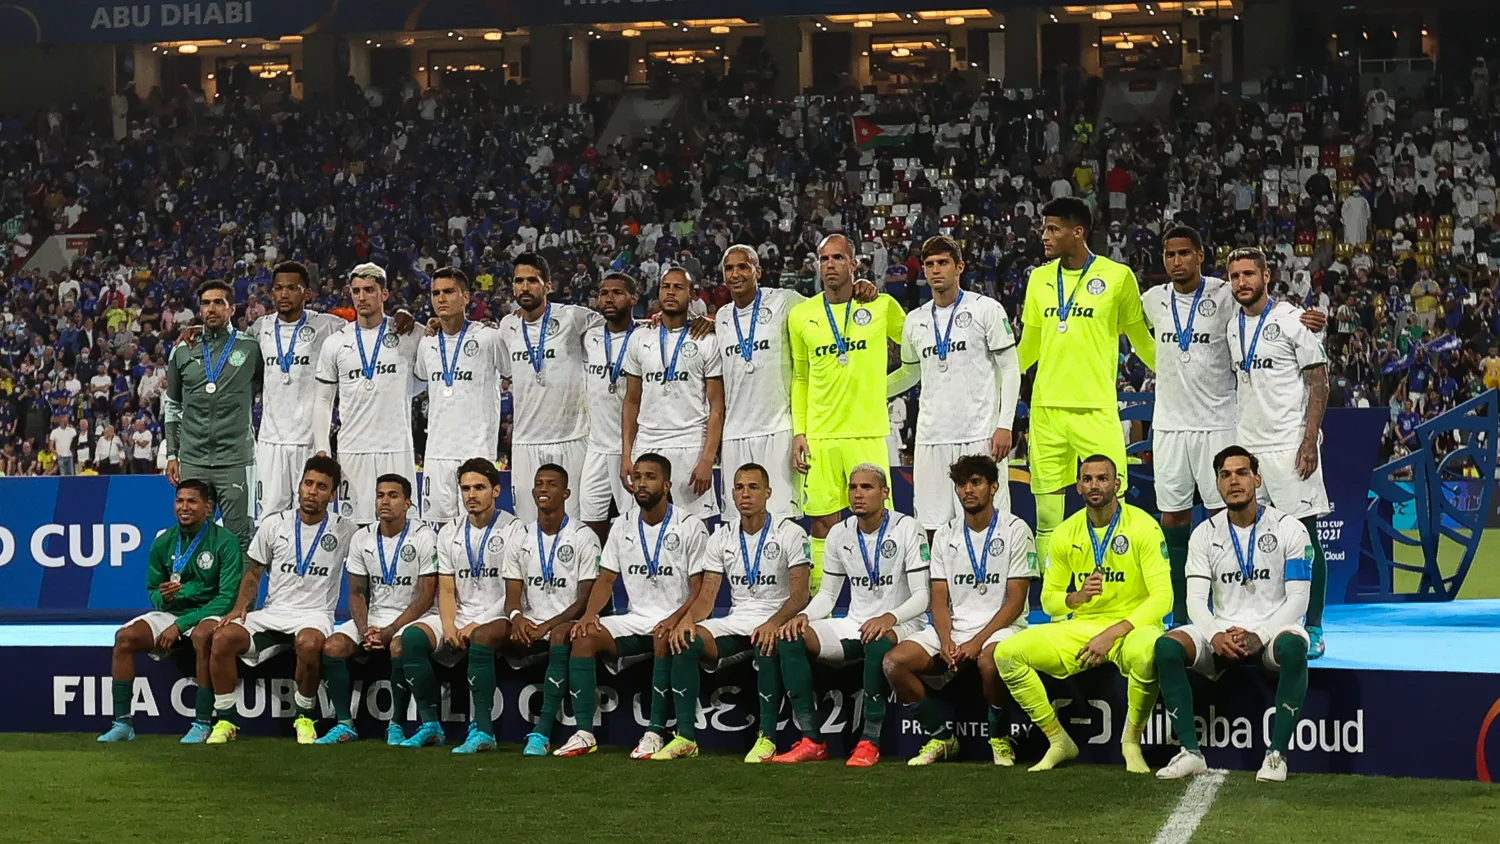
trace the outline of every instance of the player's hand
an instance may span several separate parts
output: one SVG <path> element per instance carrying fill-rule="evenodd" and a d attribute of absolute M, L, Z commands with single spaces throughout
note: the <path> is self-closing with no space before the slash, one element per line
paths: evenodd
<path fill-rule="evenodd" d="M 1082 648 L 1078 652 L 1076 656 L 1083 666 L 1091 668 L 1103 663 L 1120 635 L 1108 629 L 1095 636 Z"/>
<path fill-rule="evenodd" d="M 713 487 L 713 458 L 705 460 L 701 460 L 694 468 L 689 479 L 695 494 L 702 495 Z"/>
<path fill-rule="evenodd" d="M 810 471 L 812 457 L 805 434 L 794 436 L 793 449 L 793 457 L 794 465 L 798 472 L 806 474 Z"/>
<path fill-rule="evenodd" d="M 158 637 L 155 643 L 155 650 L 158 652 L 165 652 L 170 650 L 180 640 L 181 632 L 177 624 L 173 623 L 168 625 Z"/>
<path fill-rule="evenodd" d="M 1226 630 L 1214 635 L 1210 643 L 1214 653 L 1223 658 L 1234 660 L 1241 660 L 1248 656 L 1235 636 Z"/>
<path fill-rule="evenodd" d="M 172 459 L 167 462 L 166 471 L 166 476 L 172 486 L 177 487 L 180 482 L 180 468 L 178 459 Z"/>
<path fill-rule="evenodd" d="M 186 345 L 190 347 L 196 343 L 202 332 L 202 327 L 197 325 L 183 327 L 178 334 L 178 340 L 179 344 Z"/>
<path fill-rule="evenodd" d="M 957 656 L 959 662 L 971 661 L 977 662 L 983 648 L 984 642 L 976 638 L 970 640 L 957 648 Z"/>
<path fill-rule="evenodd" d="M 1238 640 L 1241 646 L 1246 653 L 1247 657 L 1253 657 L 1259 654 L 1263 650 L 1264 645 L 1260 638 L 1254 633 L 1247 631 L 1241 631 Z"/>
<path fill-rule="evenodd" d="M 368 626 L 365 630 L 363 638 L 364 647 L 370 650 L 381 650 L 385 649 L 384 632 L 383 628 L 374 626 Z"/>
<path fill-rule="evenodd" d="M 633 465 L 628 455 L 622 455 L 621 461 L 620 476 L 624 490 L 628 493 L 633 494 L 634 490 L 632 477 Z"/>
<path fill-rule="evenodd" d="M 673 654 L 679 654 L 685 652 L 696 635 L 696 624 L 689 618 L 683 618 L 668 634 L 668 643 Z"/>
<path fill-rule="evenodd" d="M 768 621 L 755 628 L 751 635 L 752 645 L 756 648 L 756 652 L 762 656 L 771 656 L 774 652 L 779 630 L 778 626 Z"/>
<path fill-rule="evenodd" d="M 1086 603 L 1096 596 L 1102 595 L 1103 575 L 1102 571 L 1097 569 L 1085 579 L 1083 586 L 1079 593 L 1084 596 L 1084 603 Z"/>
<path fill-rule="evenodd" d="M 940 641 L 940 649 L 939 654 L 942 660 L 952 669 L 956 669 L 960 663 L 959 649 L 951 640 L 945 638 Z"/>
<path fill-rule="evenodd" d="M 1315 333 L 1321 333 L 1326 326 L 1328 319 L 1327 315 L 1320 310 L 1308 309 L 1303 312 L 1300 321 L 1305 327 Z"/>
<path fill-rule="evenodd" d="M 441 321 L 436 317 L 432 317 L 426 322 L 425 331 L 426 336 L 435 336 L 441 329 Z"/>
<path fill-rule="evenodd" d="M 890 633 L 896 623 L 896 617 L 889 613 L 885 613 L 863 623 L 860 628 L 861 638 L 862 643 L 874 642 Z"/>
<path fill-rule="evenodd" d="M 164 602 L 171 602 L 181 590 L 182 585 L 178 582 L 166 581 L 158 586 L 159 595 Z"/>
<path fill-rule="evenodd" d="M 991 450 L 991 456 L 998 462 L 1007 458 L 1013 446 L 1012 432 L 1008 429 L 1002 428 L 997 428 L 992 435 L 990 446 Z M 1008 483 L 1008 478 L 1001 478 L 1002 483 Z"/>
<path fill-rule="evenodd" d="M 462 649 L 468 647 L 474 630 L 478 627 L 478 623 L 470 623 L 448 635 L 450 645 L 456 648 Z"/>
<path fill-rule="evenodd" d="M 393 316 L 392 325 L 398 335 L 409 335 L 413 331 L 415 324 L 415 319 L 411 312 L 403 308 L 397 310 Z"/>
<path fill-rule="evenodd" d="M 1317 442 L 1315 438 L 1305 438 L 1298 449 L 1296 459 L 1296 470 L 1300 478 L 1306 480 L 1318 468 L 1319 458 Z"/>
<path fill-rule="evenodd" d="M 539 625 L 527 618 L 523 615 L 517 616 L 512 625 L 512 636 L 523 645 L 529 646 L 544 637 L 546 633 Z"/>
<path fill-rule="evenodd" d="M 247 616 L 247 609 L 243 607 L 236 607 L 228 614 L 221 619 L 220 626 L 235 622 L 244 622 Z"/>
<path fill-rule="evenodd" d="M 853 289 L 853 298 L 860 303 L 865 304 L 874 301 L 880 294 L 878 289 L 874 283 L 867 279 L 859 279 L 854 282 Z"/>
<path fill-rule="evenodd" d="M 805 614 L 798 614 L 783 625 L 779 631 L 779 638 L 786 641 L 794 641 L 805 634 L 808 628 L 809 620 Z"/>
<path fill-rule="evenodd" d="M 715 331 L 715 321 L 706 317 L 698 317 L 688 322 L 689 336 L 696 340 L 700 340 L 706 337 L 713 335 Z"/>
<path fill-rule="evenodd" d="M 572 628 L 569 634 L 570 640 L 575 640 L 589 636 L 602 630 L 602 626 L 598 614 L 588 614 L 579 620 Z"/>

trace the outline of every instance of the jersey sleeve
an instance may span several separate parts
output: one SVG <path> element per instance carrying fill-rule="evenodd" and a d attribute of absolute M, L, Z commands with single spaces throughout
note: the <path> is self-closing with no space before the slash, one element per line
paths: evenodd
<path fill-rule="evenodd" d="M 691 576 L 703 573 L 706 569 L 706 562 L 709 537 L 706 526 L 698 518 L 693 518 L 684 522 L 683 531 L 684 552 L 688 562 L 688 575 Z"/>
<path fill-rule="evenodd" d="M 147 583 L 148 599 L 155 609 L 160 610 L 164 609 L 165 603 L 161 600 L 159 590 L 161 584 L 169 579 L 171 566 L 170 555 L 167 549 L 168 543 L 166 539 L 169 533 L 164 533 L 153 542 L 148 552 L 148 562 Z"/>
<path fill-rule="evenodd" d="M 351 544 L 346 564 L 348 574 L 358 576 L 369 576 L 371 567 L 367 563 L 366 559 L 369 547 L 374 544 L 373 534 L 369 543 L 359 541 L 359 536 Z"/>
<path fill-rule="evenodd" d="M 904 327 L 906 319 L 906 313 L 895 299 L 887 294 L 881 294 L 880 298 L 884 300 L 887 309 L 886 322 L 887 335 L 890 340 L 898 344 L 902 342 Z"/>
<path fill-rule="evenodd" d="M 1053 534 L 1049 547 L 1048 556 L 1044 570 L 1041 600 L 1043 610 L 1054 619 L 1059 619 L 1072 613 L 1074 609 L 1067 607 L 1066 600 L 1073 577 L 1074 552 L 1071 534 L 1065 530 L 1070 524 L 1066 521 Z"/>
<path fill-rule="evenodd" d="M 621 536 L 625 531 L 623 519 L 617 519 L 613 528 L 610 532 L 601 554 L 600 563 L 600 569 L 610 571 L 617 574 L 622 571 L 621 557 L 623 552 L 622 545 L 624 541 Z"/>
<path fill-rule="evenodd" d="M 703 571 L 725 574 L 725 563 L 726 549 L 732 541 L 732 533 L 740 529 L 735 525 L 726 523 L 721 525 L 719 530 L 710 536 L 703 566 Z"/>
<path fill-rule="evenodd" d="M 418 551 L 418 561 L 417 572 L 418 576 L 432 576 L 438 573 L 437 533 L 429 529 L 425 529 L 420 532 L 418 539 L 414 544 Z"/>
<path fill-rule="evenodd" d="M 1139 283 L 1133 271 L 1128 267 L 1121 265 L 1121 283 L 1118 287 L 1117 324 L 1122 334 L 1126 326 L 1145 322 L 1145 317 Z"/>
<path fill-rule="evenodd" d="M 1164 618 L 1173 609 L 1173 593 L 1165 539 L 1159 523 L 1143 513 L 1136 513 L 1135 523 L 1138 527 L 1133 538 L 1137 567 L 1148 594 L 1127 616 L 1126 620 L 1137 628 L 1152 624 L 1160 626 Z"/>
<path fill-rule="evenodd" d="M 717 353 L 715 335 L 710 335 L 700 341 L 692 341 L 697 344 L 704 359 L 704 378 L 723 378 L 723 357 Z"/>
<path fill-rule="evenodd" d="M 995 301 L 988 311 L 989 324 L 986 330 L 986 338 L 989 351 L 998 352 L 1016 346 L 1016 340 L 1010 324 L 1008 315 L 1002 305 Z"/>
<path fill-rule="evenodd" d="M 1300 369 L 1306 369 L 1327 364 L 1327 358 L 1322 339 L 1301 323 L 1299 313 L 1294 313 L 1294 318 L 1283 320 L 1283 329 L 1292 345 Z"/>
<path fill-rule="evenodd" d="M 1020 519 L 1012 519 L 1011 524 L 1007 578 L 1012 579 L 1031 579 L 1040 575 L 1033 534 L 1028 526 Z"/>
<path fill-rule="evenodd" d="M 269 567 L 273 561 L 273 553 L 275 530 L 285 516 L 264 520 L 254 535 L 245 555 L 251 564 Z"/>
<path fill-rule="evenodd" d="M 407 360 L 413 379 L 424 384 L 428 381 L 429 375 L 426 367 L 422 365 L 422 347 L 424 343 L 425 336 L 414 329 L 412 336 L 402 336 L 402 351 Z M 461 355 L 461 350 L 455 350 L 455 356 Z"/>
<path fill-rule="evenodd" d="M 570 308 L 575 317 L 575 334 L 580 338 L 589 331 L 604 324 L 602 315 L 588 308 L 576 306 Z"/>
<path fill-rule="evenodd" d="M 1311 581 L 1312 565 L 1315 553 L 1310 536 L 1305 526 L 1298 520 L 1289 516 L 1284 516 L 1281 523 L 1281 540 L 1286 558 L 1284 578 L 1286 582 L 1297 581 Z"/>
<path fill-rule="evenodd" d="M 783 523 L 782 540 L 783 552 L 788 568 L 811 565 L 811 549 L 809 536 L 803 528 L 794 522 L 788 521 Z"/>
<path fill-rule="evenodd" d="M 931 562 L 931 553 L 925 532 L 916 525 L 915 519 L 902 518 L 903 528 L 908 535 L 908 541 L 901 544 L 906 548 L 904 564 L 904 571 L 908 573 L 929 570 Z"/>
<path fill-rule="evenodd" d="M 953 532 L 948 526 L 941 528 L 934 534 L 931 552 L 929 579 L 946 581 L 950 578 L 949 567 Z"/>
<path fill-rule="evenodd" d="M 915 338 L 913 337 L 914 323 L 906 322 L 903 328 L 901 340 L 901 363 L 908 365 L 916 365 L 920 363 Z"/>
<path fill-rule="evenodd" d="M 524 580 L 524 560 L 523 555 L 529 552 L 525 544 L 524 539 L 520 542 L 511 542 L 506 545 L 500 569 L 502 579 L 513 580 Z"/>
<path fill-rule="evenodd" d="M 1211 520 L 1205 520 L 1191 533 L 1187 558 L 1184 571 L 1186 578 L 1202 578 L 1212 581 L 1213 575 L 1210 557 L 1214 530 Z"/>
<path fill-rule="evenodd" d="M 454 576 L 460 565 L 452 558 L 458 545 L 453 540 L 457 532 L 449 533 L 446 529 L 439 537 L 435 554 L 438 575 Z"/>
<path fill-rule="evenodd" d="M 848 562 L 845 558 L 841 536 L 837 541 L 831 531 L 825 545 L 825 554 L 823 564 L 824 575 L 833 574 L 843 577 L 847 576 Z M 840 534 L 845 532 L 840 530 Z"/>
<path fill-rule="evenodd" d="M 637 342 L 636 334 L 631 334 L 624 358 L 622 369 L 627 376 L 641 377 L 643 370 L 640 358 L 644 344 Z"/>
<path fill-rule="evenodd" d="M 1041 292 L 1044 285 L 1037 282 L 1037 274 L 1034 272 L 1029 275 L 1026 287 L 1022 317 L 1023 326 L 1038 326 L 1042 324 L 1044 306 L 1041 301 Z"/>
<path fill-rule="evenodd" d="M 338 343 L 331 337 L 320 346 L 315 375 L 315 379 L 323 383 L 336 384 L 340 381 L 336 360 Z"/>
<path fill-rule="evenodd" d="M 579 582 L 596 580 L 600 566 L 601 548 L 599 539 L 592 529 L 586 529 L 577 532 L 577 544 L 575 548 L 577 556 L 577 578 Z"/>

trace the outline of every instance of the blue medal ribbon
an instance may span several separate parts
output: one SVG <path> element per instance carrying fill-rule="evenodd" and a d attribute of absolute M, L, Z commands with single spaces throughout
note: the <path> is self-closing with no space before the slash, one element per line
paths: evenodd
<path fill-rule="evenodd" d="M 825 295 L 823 302 L 828 323 L 833 334 L 838 355 L 843 358 L 847 358 L 849 347 L 848 341 L 840 329 L 834 317 L 832 309 Z M 849 321 L 852 310 L 853 301 L 852 297 L 847 303 L 844 318 L 844 330 L 847 331 Z"/>
<path fill-rule="evenodd" d="M 451 388 L 455 378 L 465 335 L 471 323 L 466 320 L 457 335 L 455 343 L 455 351 L 451 364 L 447 355 L 446 332 L 438 330 L 438 341 L 442 371 L 442 376 L 445 386 Z"/>
<path fill-rule="evenodd" d="M 535 346 L 531 341 L 526 321 L 523 316 L 520 320 L 522 337 L 527 349 L 528 357 L 537 377 L 541 377 L 545 352 L 545 347 L 548 328 L 550 324 L 550 316 L 552 305 L 549 301 L 542 316 L 538 342 Z"/>
<path fill-rule="evenodd" d="M 362 364 L 362 373 L 367 380 L 373 380 L 377 369 L 378 359 L 387 331 L 389 319 L 383 318 L 376 335 L 374 355 L 367 357 L 366 347 L 363 340 L 364 329 L 356 323 L 355 330 L 356 341 Z"/>
<path fill-rule="evenodd" d="M 768 514 L 764 525 L 759 537 L 753 562 L 753 566 L 743 530 L 738 531 L 743 563 L 746 576 L 746 587 L 753 590 L 758 580 L 764 546 L 772 525 L 773 518 Z"/>
<path fill-rule="evenodd" d="M 933 329 L 935 344 L 935 351 L 939 359 L 945 362 L 949 351 L 954 321 L 965 294 L 960 290 L 950 312 L 945 333 L 940 335 L 938 331 L 936 310 L 938 306 L 933 302 Z"/>
<path fill-rule="evenodd" d="M 1268 298 L 1267 302 L 1259 317 L 1248 351 L 1245 346 L 1245 314 L 1243 308 L 1240 309 L 1238 317 L 1239 341 L 1242 354 L 1242 360 L 1240 364 L 1242 371 L 1248 375 L 1252 369 L 1256 348 L 1267 318 L 1274 307 L 1274 298 Z"/>
<path fill-rule="evenodd" d="M 1087 272 L 1098 255 L 1091 253 L 1080 271 L 1079 280 L 1065 302 L 1063 291 L 1064 284 L 1062 259 L 1058 258 L 1056 288 L 1058 303 L 1057 317 L 1059 321 L 1065 323 L 1069 317 L 1078 291 L 1085 286 Z"/>
<path fill-rule="evenodd" d="M 973 547 L 971 533 L 966 523 L 963 528 L 963 532 L 972 570 L 976 578 L 976 586 L 986 583 L 987 571 L 987 560 L 991 542 L 999 521 L 997 512 L 992 509 L 991 521 L 985 536 L 982 553 L 977 556 Z"/>
<path fill-rule="evenodd" d="M 300 518 L 296 516 L 295 537 L 295 548 L 297 560 L 295 570 L 296 576 L 304 577 L 311 564 L 312 559 L 320 546 L 330 518 L 326 512 L 316 534 L 312 546 L 304 557 L 303 551 L 302 534 L 303 523 Z"/>
<path fill-rule="evenodd" d="M 1123 510 L 1123 505 L 1117 503 L 1117 509 L 1108 526 L 1102 540 L 1097 537 L 1091 521 L 1085 518 L 1085 522 L 1092 545 L 1095 565 L 1095 571 L 1101 571 L 1104 567 L 1104 560 L 1113 536 L 1118 526 Z"/>
<path fill-rule="evenodd" d="M 283 345 L 280 330 L 282 324 L 278 317 L 276 321 L 273 332 L 276 340 L 278 365 L 281 372 L 285 374 L 289 373 L 295 359 L 296 344 L 301 330 L 307 323 L 307 313 L 305 311 L 291 332 L 291 338 L 287 349 L 283 352 Z"/>
<path fill-rule="evenodd" d="M 614 355 L 611 346 L 611 333 L 607 327 L 603 330 L 606 372 L 611 385 L 615 384 L 619 379 L 622 371 L 624 358 L 628 350 L 628 343 L 636 326 L 633 322 L 625 331 L 618 356 Z"/>
<path fill-rule="evenodd" d="M 659 326 L 659 351 L 664 372 L 663 377 L 664 385 L 673 383 L 676 379 L 678 358 L 684 343 L 688 336 L 689 331 L 687 326 L 682 327 L 669 364 L 666 355 L 666 349 L 669 333 L 667 328 L 664 324 Z"/>
<path fill-rule="evenodd" d="M 1199 284 L 1193 298 L 1185 331 L 1181 322 L 1177 305 L 1177 298 L 1174 286 L 1170 294 L 1170 302 L 1174 325 L 1177 335 L 1177 343 L 1181 351 L 1185 352 L 1189 351 L 1192 338 L 1192 331 L 1201 298 L 1206 285 L 1204 279 L 1200 276 Z"/>
<path fill-rule="evenodd" d="M 742 330 L 737 307 L 732 310 L 732 314 L 736 333 L 738 339 L 740 355 L 747 363 L 752 361 L 756 332 L 758 324 L 758 315 L 762 299 L 763 291 L 758 289 L 752 306 L 750 335 L 747 340 Z"/>
<path fill-rule="evenodd" d="M 1247 542 L 1248 548 L 1248 553 L 1241 549 L 1233 523 L 1229 523 L 1228 531 L 1237 560 L 1246 585 L 1251 583 L 1254 572 L 1254 558 L 1256 547 L 1256 535 L 1260 519 L 1265 509 L 1257 504 L 1257 510 L 1255 520 L 1252 525 Z"/>
<path fill-rule="evenodd" d="M 465 519 L 465 539 L 466 553 L 469 564 L 471 578 L 480 578 L 484 568 L 484 553 L 488 546 L 488 541 L 497 522 L 500 511 L 497 509 L 482 535 L 480 555 L 476 558 L 472 544 L 472 537 L 471 532 L 472 524 L 470 520 Z"/>
<path fill-rule="evenodd" d="M 542 570 L 543 581 L 550 585 L 554 578 L 554 566 L 557 549 L 564 531 L 568 527 L 569 517 L 565 515 L 559 528 L 550 553 L 546 550 L 545 537 L 539 520 L 537 523 L 536 530 L 539 557 Z"/>
<path fill-rule="evenodd" d="M 673 506 L 668 504 L 666 515 L 660 525 L 659 531 L 655 546 L 654 556 L 647 552 L 647 544 L 643 517 L 638 514 L 638 530 L 641 546 L 641 551 L 647 565 L 648 577 L 654 579 L 657 575 L 662 552 L 664 539 L 668 531 L 673 513 Z"/>
<path fill-rule="evenodd" d="M 216 361 L 211 361 L 209 351 L 209 342 L 207 337 L 203 338 L 201 354 L 206 380 L 210 384 L 216 383 L 229 359 L 236 336 L 235 330 L 230 329 Z"/>
<path fill-rule="evenodd" d="M 410 520 L 404 523 L 403 528 L 398 538 L 388 566 L 383 544 L 383 535 L 378 524 L 375 529 L 380 564 L 383 582 L 387 585 L 392 585 L 399 565 L 400 552 L 405 541 L 410 527 Z"/>
<path fill-rule="evenodd" d="M 875 589 L 878 584 L 880 573 L 880 558 L 885 534 L 890 521 L 890 511 L 886 510 L 883 514 L 882 521 L 877 535 L 876 550 L 873 566 L 862 530 L 856 520 L 855 531 L 863 562 L 870 580 L 870 589 Z"/>
<path fill-rule="evenodd" d="M 198 547 L 207 531 L 208 524 L 205 522 L 199 529 L 196 535 L 186 549 L 182 549 L 182 536 L 180 527 L 172 562 L 172 572 L 176 574 L 181 572 Z"/>

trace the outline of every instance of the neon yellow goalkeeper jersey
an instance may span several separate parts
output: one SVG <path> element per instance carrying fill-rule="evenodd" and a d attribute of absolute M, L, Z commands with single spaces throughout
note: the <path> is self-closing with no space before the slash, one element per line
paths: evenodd
<path fill-rule="evenodd" d="M 794 432 L 812 439 L 886 437 L 891 426 L 887 406 L 888 339 L 900 344 L 906 314 L 892 297 L 882 294 L 866 305 L 856 301 L 826 306 L 823 292 L 792 307 L 787 320 L 792 354 L 794 379 L 806 382 L 806 409 L 799 420 L 794 401 Z M 840 351 L 834 325 L 847 348 L 847 364 L 839 363 Z"/>
<path fill-rule="evenodd" d="M 1095 528 L 1091 540 L 1086 509 L 1075 513 L 1063 521 L 1053 534 L 1048 548 L 1042 595 L 1043 609 L 1055 619 L 1070 613 L 1076 618 L 1091 618 L 1115 622 L 1128 619 L 1136 628 L 1146 624 L 1161 624 L 1164 617 L 1172 608 L 1172 589 L 1163 533 L 1158 522 L 1143 510 L 1121 502 L 1119 522 L 1106 542 L 1107 528 Z M 1069 589 L 1081 589 L 1084 581 L 1095 570 L 1094 538 L 1105 547 L 1102 563 L 1105 578 L 1102 594 L 1072 610 L 1065 605 Z"/>
<path fill-rule="evenodd" d="M 1060 260 L 1053 260 L 1033 270 L 1028 278 L 1023 313 L 1023 368 L 1027 367 L 1024 332 L 1039 338 L 1037 368 L 1031 401 L 1032 406 L 1083 409 L 1117 408 L 1117 380 L 1120 346 L 1119 336 L 1130 328 L 1145 326 L 1138 281 L 1129 267 L 1096 254 L 1083 270 L 1063 270 L 1059 276 Z M 1059 278 L 1064 305 L 1071 301 L 1066 331 L 1059 332 Z"/>

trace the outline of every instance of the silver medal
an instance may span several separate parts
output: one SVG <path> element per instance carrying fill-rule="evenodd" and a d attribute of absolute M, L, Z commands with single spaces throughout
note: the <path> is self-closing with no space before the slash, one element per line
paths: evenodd
<path fill-rule="evenodd" d="M 663 390 L 670 395 L 673 391 L 674 386 L 674 382 L 670 381 L 663 381 Z"/>
<path fill-rule="evenodd" d="M 454 388 L 450 386 L 445 386 L 443 390 L 443 396 L 446 398 L 451 398 L 454 394 Z"/>
<path fill-rule="evenodd" d="M 610 394 L 615 394 L 617 391 L 617 384 L 614 382 L 610 382 L 607 386 L 607 392 Z"/>
<path fill-rule="evenodd" d="M 182 581 L 182 575 L 177 572 L 173 572 L 169 579 L 171 583 L 176 584 L 180 584 Z"/>
<path fill-rule="evenodd" d="M 746 360 L 744 363 L 744 371 L 748 374 L 755 372 L 755 366 L 754 362 L 750 360 Z"/>
<path fill-rule="evenodd" d="M 937 368 L 939 371 L 946 372 L 948 369 L 948 362 L 945 360 L 940 358 L 937 362 Z"/>
<path fill-rule="evenodd" d="M 217 392 L 218 388 L 216 382 L 208 382 L 205 387 L 205 392 L 211 395 Z"/>
<path fill-rule="evenodd" d="M 1068 323 L 1065 321 L 1059 321 L 1057 328 L 1058 333 L 1065 334 L 1068 330 Z"/>
<path fill-rule="evenodd" d="M 1239 379 L 1241 383 L 1245 384 L 1249 384 L 1250 380 L 1250 375 L 1248 371 L 1241 369 L 1239 372 Z"/>
<path fill-rule="evenodd" d="M 281 377 L 281 383 L 285 385 L 290 385 L 292 382 L 292 377 L 290 373 L 284 372 Z"/>
<path fill-rule="evenodd" d="M 987 583 L 981 582 L 978 586 L 978 590 L 977 590 L 980 595 L 986 595 L 988 590 Z"/>
<path fill-rule="evenodd" d="M 1180 362 L 1185 363 L 1189 363 L 1191 360 L 1191 354 L 1188 350 L 1184 350 L 1180 352 L 1179 357 Z"/>
<path fill-rule="evenodd" d="M 375 384 L 372 378 L 366 378 L 363 383 L 363 389 L 368 392 L 369 391 L 373 391 L 375 388 Z"/>
<path fill-rule="evenodd" d="M 543 385 L 543 378 L 542 373 L 539 371 L 535 373 L 535 378 L 537 385 Z"/>
<path fill-rule="evenodd" d="M 840 366 L 847 366 L 849 363 L 849 356 L 846 354 L 839 354 L 837 359 Z"/>

